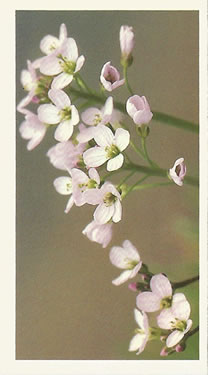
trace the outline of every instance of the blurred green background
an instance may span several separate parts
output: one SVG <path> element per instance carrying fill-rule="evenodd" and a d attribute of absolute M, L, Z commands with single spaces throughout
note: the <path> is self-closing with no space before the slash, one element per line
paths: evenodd
<path fill-rule="evenodd" d="M 16 296 L 16 359 L 112 359 L 121 360 L 162 359 L 159 355 L 162 343 L 150 342 L 140 357 L 128 352 L 128 346 L 136 325 L 133 315 L 136 294 L 128 290 L 127 283 L 119 287 L 112 286 L 111 281 L 121 272 L 109 262 L 109 249 L 114 245 L 120 245 L 127 238 L 138 248 L 142 259 L 154 273 L 164 272 L 173 281 L 179 281 L 193 276 L 198 273 L 198 189 L 185 185 L 181 188 L 176 185 L 132 193 L 123 203 L 123 217 L 121 222 L 114 226 L 113 240 L 106 249 L 84 237 L 81 232 L 91 220 L 94 207 L 74 207 L 68 215 L 63 214 L 67 198 L 56 193 L 52 185 L 55 178 L 67 174 L 51 166 L 45 154 L 55 141 L 51 132 L 34 151 L 26 151 L 26 142 L 20 138 L 18 128 L 24 117 L 17 113 L 17 147 L 16 151 L 17 167 L 17 209 Z M 147 96 L 152 109 L 198 123 L 198 11 L 16 11 L 16 38 L 17 104 L 25 95 L 19 80 L 21 70 L 26 68 L 26 59 L 34 60 L 42 55 L 39 48 L 39 41 L 47 34 L 58 36 L 60 23 L 65 23 L 70 37 L 75 38 L 80 52 L 87 59 L 80 73 L 92 88 L 98 89 L 100 71 L 105 62 L 109 61 L 121 71 L 119 37 L 120 26 L 125 24 L 133 26 L 135 34 L 134 62 L 129 71 L 129 80 L 135 93 Z M 148 144 L 150 156 L 164 168 L 170 168 L 176 159 L 183 156 L 186 162 L 188 174 L 197 176 L 198 172 L 198 136 L 154 121 L 153 117 Z M 191 304 L 193 327 L 198 325 L 198 282 L 182 289 Z M 173 355 L 164 359 L 198 359 L 198 334 L 190 338 L 185 352 Z M 112 93 L 117 99 L 125 101 L 129 95 L 123 86 Z M 142 163 L 136 155 L 135 161 Z M 119 182 L 119 175 L 113 180 Z M 129 118 L 129 125 L 134 126 Z"/>

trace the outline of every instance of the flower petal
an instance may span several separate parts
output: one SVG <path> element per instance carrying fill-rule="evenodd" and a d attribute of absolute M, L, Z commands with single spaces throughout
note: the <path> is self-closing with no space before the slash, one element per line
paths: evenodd
<path fill-rule="evenodd" d="M 57 107 L 52 104 L 43 104 L 39 106 L 37 111 L 38 113 L 38 117 L 40 121 L 45 123 L 48 124 L 58 124 L 60 121 L 59 111 Z"/>
<path fill-rule="evenodd" d="M 142 312 L 135 308 L 134 310 L 134 314 L 135 320 L 140 328 L 145 331 L 146 330 L 146 326 L 145 321 L 148 319 L 146 314 L 144 313 L 146 312 Z"/>
<path fill-rule="evenodd" d="M 118 222 L 121 220 L 122 216 L 122 207 L 121 203 L 119 199 L 118 198 L 114 204 L 114 213 L 112 217 L 113 222 L 117 223 Z"/>
<path fill-rule="evenodd" d="M 139 294 L 136 299 L 136 304 L 139 309 L 144 311 L 147 312 L 152 312 L 156 311 L 160 309 L 160 297 L 155 294 L 151 292 L 143 292 Z"/>
<path fill-rule="evenodd" d="M 82 121 L 88 125 L 95 125 L 95 120 L 97 116 L 101 117 L 102 119 L 102 114 L 100 110 L 95 107 L 91 107 L 87 109 L 81 114 Z"/>
<path fill-rule="evenodd" d="M 168 297 L 172 295 L 172 287 L 170 282 L 167 277 L 162 274 L 159 274 L 152 277 L 150 282 L 150 286 L 152 290 L 152 292 L 161 298 Z"/>
<path fill-rule="evenodd" d="M 85 164 L 89 167 L 97 167 L 105 163 L 107 159 L 105 150 L 101 147 L 93 147 L 84 152 L 83 157 Z"/>
<path fill-rule="evenodd" d="M 70 99 L 67 94 L 63 91 L 58 89 L 50 89 L 48 93 L 48 95 L 51 100 L 56 106 L 59 109 L 63 109 L 65 107 L 70 107 L 71 103 Z"/>
<path fill-rule="evenodd" d="M 175 317 L 180 320 L 185 320 L 185 321 L 189 318 L 191 310 L 190 304 L 189 304 L 184 295 L 184 299 L 181 295 L 183 295 L 183 293 L 177 293 L 173 296 L 172 307 L 172 311 Z M 179 294 L 181 297 L 181 300 L 179 296 L 176 296 Z"/>
<path fill-rule="evenodd" d="M 119 127 L 116 131 L 115 136 L 115 143 L 117 147 L 118 147 L 120 151 L 123 151 L 129 144 L 130 138 L 130 134 L 127 130 L 120 128 Z"/>
<path fill-rule="evenodd" d="M 74 105 L 71 105 L 71 124 L 73 125 L 77 125 L 79 122 L 79 113 L 77 109 Z"/>
<path fill-rule="evenodd" d="M 62 68 L 59 62 L 59 60 L 55 55 L 50 55 L 45 57 L 41 60 L 40 69 L 41 73 L 51 76 L 61 73 L 63 69 Z"/>
<path fill-rule="evenodd" d="M 117 286 L 120 285 L 125 282 L 130 278 L 131 270 L 126 270 L 122 272 L 117 278 L 112 281 L 113 284 Z"/>
<path fill-rule="evenodd" d="M 136 112 L 133 117 L 133 120 L 136 124 L 140 125 L 144 124 L 148 124 L 151 120 L 153 116 L 153 115 L 151 111 L 144 110 L 140 110 Z"/>
<path fill-rule="evenodd" d="M 94 213 L 94 217 L 95 221 L 101 224 L 104 224 L 108 222 L 111 218 L 114 212 L 114 208 L 113 205 L 109 206 L 107 206 L 103 203 L 101 203 L 96 209 Z"/>
<path fill-rule="evenodd" d="M 78 57 L 78 50 L 77 45 L 74 39 L 72 38 L 67 38 L 63 43 L 61 51 L 62 55 L 68 59 L 66 60 L 72 61 L 76 61 Z"/>
<path fill-rule="evenodd" d="M 62 89 L 69 85 L 72 81 L 73 79 L 73 75 L 63 72 L 61 73 L 53 79 L 51 86 L 54 89 Z"/>
<path fill-rule="evenodd" d="M 103 110 L 102 108 L 103 116 L 103 123 L 106 124 L 108 122 L 110 122 L 113 112 L 113 99 L 110 95 L 110 97 L 108 97 L 106 101 Z"/>
<path fill-rule="evenodd" d="M 59 47 L 60 43 L 59 39 L 51 35 L 47 35 L 41 40 L 40 44 L 40 48 L 43 53 L 47 55 L 51 54 L 55 49 Z"/>
<path fill-rule="evenodd" d="M 157 317 L 157 323 L 160 328 L 165 329 L 172 329 L 172 322 L 175 322 L 175 317 L 173 313 L 171 308 L 167 308 L 169 309 L 163 309 L 159 315 Z"/>
<path fill-rule="evenodd" d="M 95 132 L 93 132 L 97 129 L 94 127 L 90 127 L 92 128 L 86 128 L 79 133 L 76 138 L 79 143 L 85 143 L 92 139 L 93 137 L 94 139 L 94 136 Z"/>
<path fill-rule="evenodd" d="M 60 142 L 64 142 L 68 140 L 71 136 L 73 132 L 73 127 L 74 126 L 70 125 L 70 120 L 68 121 L 64 121 L 62 122 L 58 125 L 54 134 L 55 139 Z"/>
<path fill-rule="evenodd" d="M 102 147 L 111 146 L 113 144 L 114 140 L 114 136 L 112 132 L 109 128 L 104 125 L 100 125 L 99 127 L 99 131 L 97 131 L 94 138 L 97 144 Z"/>
<path fill-rule="evenodd" d="M 55 179 L 53 183 L 56 190 L 59 194 L 66 195 L 70 195 L 72 192 L 72 180 L 71 178 L 66 176 L 62 176 Z"/>
<path fill-rule="evenodd" d="M 120 154 L 113 158 L 108 160 L 107 167 L 107 171 L 113 171 L 118 169 L 122 166 L 124 161 L 124 157 L 123 154 L 120 153 Z"/>
<path fill-rule="evenodd" d="M 67 213 L 69 212 L 72 207 L 74 203 L 74 201 L 73 196 L 71 196 L 68 201 L 64 212 Z"/>
<path fill-rule="evenodd" d="M 60 42 L 63 42 L 67 37 L 67 29 L 65 24 L 63 22 L 60 26 L 59 37 Z"/>
<path fill-rule="evenodd" d="M 82 67 L 85 61 L 85 58 L 82 54 L 81 57 L 80 55 L 78 59 L 77 59 L 75 72 L 74 73 L 78 72 Z"/>
<path fill-rule="evenodd" d="M 145 342 L 146 336 L 145 334 L 141 334 L 139 333 L 134 336 L 133 337 L 130 342 L 128 351 L 135 351 L 139 349 L 141 347 L 142 347 L 144 340 Z"/>
<path fill-rule="evenodd" d="M 100 177 L 96 169 L 94 168 L 90 168 L 88 173 L 91 180 L 92 179 L 96 181 L 99 186 L 100 182 Z"/>
<path fill-rule="evenodd" d="M 168 348 L 175 346 L 177 343 L 181 341 L 181 340 L 184 336 L 184 332 L 182 332 L 178 330 L 175 330 L 167 337 L 166 344 Z"/>

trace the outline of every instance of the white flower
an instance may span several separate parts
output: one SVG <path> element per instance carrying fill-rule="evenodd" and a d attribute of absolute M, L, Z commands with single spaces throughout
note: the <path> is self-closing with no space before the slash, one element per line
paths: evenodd
<path fill-rule="evenodd" d="M 106 248 L 111 240 L 112 236 L 112 229 L 113 223 L 111 222 L 103 224 L 99 224 L 94 220 L 86 226 L 82 232 L 85 235 L 93 242 L 96 242 L 102 245 L 103 248 Z"/>
<path fill-rule="evenodd" d="M 109 128 L 103 125 L 99 125 L 99 131 L 96 132 L 94 138 L 98 146 L 91 148 L 84 152 L 83 157 L 85 164 L 89 167 L 97 167 L 103 164 L 107 161 L 107 170 L 112 171 L 118 169 L 122 166 L 124 160 L 124 156 L 121 152 L 128 146 L 130 139 L 130 135 L 128 131 L 121 128 L 118 128 L 115 133 L 115 136 Z"/>
<path fill-rule="evenodd" d="M 47 35 L 41 40 L 40 44 L 40 48 L 43 53 L 47 55 L 51 55 L 50 54 L 55 52 L 62 44 L 67 37 L 67 29 L 64 23 L 60 25 L 59 38 L 57 38 L 51 35 Z"/>
<path fill-rule="evenodd" d="M 74 201 L 72 193 L 72 180 L 70 177 L 66 176 L 63 176 L 56 178 L 53 183 L 56 190 L 59 194 L 66 195 L 70 195 L 70 197 L 68 201 L 64 212 L 67 213 L 69 212 L 74 203 Z"/>
<path fill-rule="evenodd" d="M 95 168 L 90 168 L 88 172 L 89 176 L 81 170 L 76 168 L 72 168 L 69 172 L 72 178 L 72 190 L 74 201 L 77 206 L 81 206 L 87 202 L 85 198 L 87 190 L 89 189 L 93 189 L 93 191 L 97 189 L 99 189 L 98 188 L 100 184 L 100 178 L 98 173 Z"/>
<path fill-rule="evenodd" d="M 40 143 L 44 137 L 47 129 L 46 125 L 39 120 L 37 115 L 36 115 L 29 111 L 27 111 L 27 113 L 25 117 L 25 121 L 22 122 L 19 129 L 22 138 L 29 140 L 27 144 L 27 148 L 29 151 L 33 149 L 40 144 Z"/>
<path fill-rule="evenodd" d="M 183 338 L 185 334 L 189 331 L 192 325 L 192 321 L 193 320 L 189 319 L 191 309 L 189 303 L 186 299 L 185 295 L 182 293 L 178 293 L 173 296 L 172 306 L 169 309 L 163 310 L 157 318 L 157 322 L 159 327 L 163 329 L 173 330 L 167 338 L 166 343 L 168 348 L 172 347 L 179 343 Z"/>
<path fill-rule="evenodd" d="M 143 124 L 148 124 L 152 118 L 153 115 L 150 109 L 150 107 L 145 96 L 141 97 L 137 95 L 133 95 L 127 100 L 126 107 L 127 112 L 132 119 L 133 119 L 134 123 L 140 126 Z"/>
<path fill-rule="evenodd" d="M 140 260 L 140 256 L 137 250 L 129 240 L 125 240 L 122 245 L 122 247 L 115 246 L 111 248 L 110 255 L 109 253 L 111 263 L 117 267 L 125 270 L 119 277 L 111 282 L 115 285 L 119 285 L 132 278 L 136 276 L 142 265 L 142 261 Z"/>
<path fill-rule="evenodd" d="M 169 176 L 178 186 L 182 186 L 183 184 L 183 180 L 186 174 L 186 166 L 184 162 L 184 158 L 180 158 L 176 160 L 173 167 L 170 169 L 169 170 Z"/>
<path fill-rule="evenodd" d="M 86 147 L 85 143 L 74 145 L 70 139 L 69 141 L 63 142 L 58 143 L 50 148 L 47 153 L 46 155 L 48 156 L 51 163 L 54 167 L 59 169 L 68 171 L 69 170 L 73 168 L 78 166 L 78 164 L 81 160 L 82 154 Z"/>
<path fill-rule="evenodd" d="M 48 93 L 49 97 L 54 104 L 44 104 L 39 106 L 38 111 L 38 116 L 40 120 L 45 123 L 52 124 L 59 124 L 56 129 L 54 137 L 58 141 L 62 142 L 66 141 L 72 136 L 73 130 L 74 125 L 78 124 L 79 120 L 79 115 L 77 110 L 75 106 L 71 104 L 70 98 L 68 96 L 64 91 L 56 89 L 51 89 Z"/>
<path fill-rule="evenodd" d="M 136 301 L 137 307 L 142 310 L 146 312 L 153 312 L 161 309 L 170 307 L 172 302 L 172 287 L 170 282 L 167 277 L 162 274 L 159 274 L 152 277 L 150 283 L 150 287 L 152 291 L 153 292 L 143 292 L 138 295 Z"/>
<path fill-rule="evenodd" d="M 78 58 L 78 49 L 75 40 L 72 38 L 65 39 L 60 48 L 56 51 L 57 52 L 43 58 L 40 65 L 40 70 L 43 74 L 47 75 L 52 76 L 56 75 L 52 82 L 52 88 L 57 89 L 61 89 L 65 87 L 70 84 L 73 79 L 74 74 L 80 70 L 84 63 L 85 59 L 83 55 Z"/>
<path fill-rule="evenodd" d="M 124 79 L 120 80 L 120 75 L 117 69 L 111 65 L 111 62 L 106 62 L 108 63 L 105 63 L 102 69 L 100 77 L 100 80 L 102 84 L 107 91 L 111 91 L 124 84 L 125 80 Z"/>
<path fill-rule="evenodd" d="M 98 205 L 94 213 L 94 218 L 97 223 L 101 224 L 105 224 L 111 220 L 116 223 L 120 221 L 122 214 L 121 197 L 118 191 L 113 184 L 109 183 L 110 182 L 105 182 L 100 189 L 90 189 L 86 191 L 85 196 L 86 203 L 94 205 Z"/>
<path fill-rule="evenodd" d="M 137 351 L 137 353 L 135 354 L 139 355 L 144 349 L 146 345 L 149 338 L 149 327 L 148 318 L 145 312 L 141 312 L 136 309 L 134 309 L 134 316 L 137 323 L 139 327 L 139 329 L 136 329 L 136 334 L 131 340 L 129 346 L 129 351 Z"/>

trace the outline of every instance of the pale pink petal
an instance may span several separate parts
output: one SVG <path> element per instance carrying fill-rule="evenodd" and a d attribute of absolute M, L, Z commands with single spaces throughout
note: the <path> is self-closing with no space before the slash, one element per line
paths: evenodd
<path fill-rule="evenodd" d="M 129 267 L 129 262 L 131 262 L 133 260 L 138 260 L 138 253 L 135 254 L 133 250 L 131 248 L 127 249 L 123 247 L 115 246 L 113 246 L 109 254 L 110 260 L 112 264 L 119 268 L 124 269 L 128 269 Z"/>
<path fill-rule="evenodd" d="M 40 65 L 44 57 L 39 58 L 35 59 L 32 63 L 32 67 L 35 69 L 39 69 L 40 67 Z"/>
<path fill-rule="evenodd" d="M 134 122 L 139 125 L 146 124 L 148 124 L 151 120 L 153 116 L 152 112 L 145 110 L 140 110 L 136 112 L 133 117 Z"/>
<path fill-rule="evenodd" d="M 185 321 L 189 318 L 191 310 L 189 302 L 186 300 L 179 302 L 173 302 L 172 305 L 172 311 L 176 318 L 178 318 L 180 320 L 185 320 Z"/>
<path fill-rule="evenodd" d="M 138 109 L 137 108 L 137 102 L 138 98 L 141 98 L 137 95 L 135 95 L 131 97 L 127 100 L 126 107 L 127 113 L 132 117 L 133 117 L 135 113 L 136 113 Z"/>
<path fill-rule="evenodd" d="M 65 107 L 70 107 L 71 103 L 70 99 L 67 94 L 63 91 L 58 89 L 52 89 L 48 91 L 48 96 L 51 100 L 56 106 L 59 109 L 63 109 Z"/>
<path fill-rule="evenodd" d="M 71 124 L 73 125 L 77 125 L 79 122 L 79 113 L 77 109 L 73 104 L 71 107 Z"/>
<path fill-rule="evenodd" d="M 142 265 L 142 261 L 141 261 L 133 268 L 135 269 L 131 270 L 131 273 L 130 278 L 134 278 L 138 273 Z"/>
<path fill-rule="evenodd" d="M 118 147 L 120 151 L 123 151 L 129 144 L 130 139 L 130 135 L 128 131 L 124 129 L 120 128 L 118 128 L 115 133 L 115 143 L 117 147 Z"/>
<path fill-rule="evenodd" d="M 72 192 L 72 180 L 71 178 L 66 176 L 62 176 L 55 179 L 53 183 L 56 190 L 59 194 L 66 195 L 70 195 Z"/>
<path fill-rule="evenodd" d="M 166 341 L 166 346 L 169 348 L 175 346 L 178 342 L 182 341 L 181 340 L 184 336 L 184 332 L 178 331 L 180 330 L 176 330 L 172 332 L 168 337 Z"/>
<path fill-rule="evenodd" d="M 74 201 L 73 196 L 71 196 L 68 201 L 64 212 L 67 213 L 69 212 L 72 207 L 74 203 Z"/>
<path fill-rule="evenodd" d="M 84 192 L 84 194 L 85 202 L 92 205 L 96 205 L 100 203 L 102 200 L 102 193 L 100 189 L 89 189 Z"/>
<path fill-rule="evenodd" d="M 113 83 L 111 87 L 113 89 L 109 91 L 111 91 L 121 86 L 125 83 L 125 79 L 121 79 L 123 80 L 119 80 Z"/>
<path fill-rule="evenodd" d="M 105 103 L 103 110 L 102 109 L 103 115 L 103 123 L 105 124 L 109 122 L 110 122 L 113 112 L 113 99 L 110 95 L 110 97 L 108 97 Z"/>
<path fill-rule="evenodd" d="M 120 33 L 119 38 L 120 36 L 120 46 L 122 54 L 123 56 L 124 54 L 125 58 L 128 58 L 132 51 L 134 47 L 134 35 L 133 28 L 129 26 L 125 25 L 122 25 L 120 29 Z"/>
<path fill-rule="evenodd" d="M 191 319 L 189 319 L 188 321 L 187 319 L 186 325 L 187 323 L 186 329 L 184 331 L 184 336 L 191 328 L 193 323 Z"/>
<path fill-rule="evenodd" d="M 172 296 L 172 287 L 170 282 L 167 277 L 162 274 L 157 274 L 159 275 L 156 275 L 151 278 L 150 285 L 152 292 L 162 299 L 162 298 Z"/>
<path fill-rule="evenodd" d="M 142 292 L 137 296 L 136 301 L 137 307 L 141 310 L 145 311 L 146 312 L 152 312 L 156 311 L 160 309 L 160 297 L 151 292 Z"/>
<path fill-rule="evenodd" d="M 102 114 L 100 110 L 94 107 L 91 107 L 87 109 L 81 114 L 82 121 L 88 125 L 94 125 L 95 123 L 96 116 L 98 116 L 102 118 Z"/>
<path fill-rule="evenodd" d="M 73 185 L 78 185 L 84 183 L 84 184 L 88 182 L 89 180 L 88 176 L 81 170 L 76 168 L 72 168 L 74 169 L 71 169 L 70 173 L 72 177 L 73 183 Z"/>
<path fill-rule="evenodd" d="M 131 270 L 126 270 L 122 272 L 117 278 L 112 281 L 113 284 L 117 286 L 120 285 L 125 282 L 130 278 Z"/>
<path fill-rule="evenodd" d="M 139 349 L 143 346 L 143 344 L 146 339 L 146 335 L 145 334 L 141 334 L 139 333 L 134 336 L 133 337 L 130 342 L 128 351 L 135 351 Z"/>
<path fill-rule="evenodd" d="M 73 79 L 73 75 L 64 72 L 60 74 L 53 79 L 51 86 L 54 89 L 62 89 L 69 85 L 72 81 Z"/>
<path fill-rule="evenodd" d="M 117 199 L 115 203 L 114 204 L 114 212 L 112 218 L 113 222 L 117 223 L 118 222 L 121 220 L 122 216 L 122 208 L 120 200 Z"/>
<path fill-rule="evenodd" d="M 21 83 L 25 90 L 29 91 L 33 88 L 34 84 L 34 82 L 30 72 L 27 70 L 22 70 L 21 72 L 20 79 Z"/>
<path fill-rule="evenodd" d="M 39 106 L 37 111 L 39 120 L 47 124 L 55 124 L 59 123 L 60 119 L 59 113 L 59 109 L 55 106 L 52 104 L 43 104 Z"/>
<path fill-rule="evenodd" d="M 51 76 L 61 73 L 63 69 L 62 68 L 59 62 L 59 59 L 54 55 L 44 57 L 41 62 L 40 66 L 40 70 L 43 74 Z"/>
<path fill-rule="evenodd" d="M 135 308 L 134 311 L 134 316 L 135 320 L 140 328 L 145 331 L 146 329 L 145 325 L 144 324 L 144 320 L 148 318 L 147 317 L 144 311 L 142 314 L 142 312 Z"/>
<path fill-rule="evenodd" d="M 91 128 L 87 128 L 80 132 L 77 136 L 77 141 L 80 143 L 85 143 L 92 139 L 93 137 L 94 139 L 94 136 L 96 128 L 92 127 Z"/>
<path fill-rule="evenodd" d="M 61 51 L 62 55 L 68 59 L 66 60 L 72 61 L 76 61 L 78 57 L 78 52 L 77 45 L 74 39 L 72 38 L 67 38 L 63 43 Z"/>
<path fill-rule="evenodd" d="M 51 54 L 55 49 L 59 47 L 60 43 L 59 39 L 51 35 L 47 35 L 41 40 L 40 44 L 40 48 L 43 53 L 47 55 Z"/>
<path fill-rule="evenodd" d="M 109 206 L 107 206 L 103 203 L 96 208 L 96 209 L 94 213 L 94 218 L 98 223 L 103 224 L 107 223 L 111 218 L 114 212 L 114 208 L 113 205 Z"/>
<path fill-rule="evenodd" d="M 173 329 L 172 322 L 174 323 L 175 321 L 175 317 L 171 309 L 172 308 L 167 308 L 169 309 L 163 309 L 159 315 L 157 317 L 157 323 L 160 328 L 165 329 Z"/>
<path fill-rule="evenodd" d="M 80 55 L 78 59 L 77 59 L 75 72 L 74 73 L 78 72 L 82 67 L 85 61 L 85 58 L 82 54 L 81 57 Z"/>
<path fill-rule="evenodd" d="M 58 125 L 54 134 L 55 139 L 60 142 L 64 142 L 68 140 L 71 136 L 73 132 L 73 126 L 70 125 L 70 121 L 63 121 Z"/>
<path fill-rule="evenodd" d="M 96 169 L 94 168 L 90 168 L 88 173 L 90 178 L 91 179 L 96 181 L 99 186 L 100 183 L 100 178 L 98 173 Z"/>
<path fill-rule="evenodd" d="M 85 164 L 90 167 L 97 167 L 101 165 L 106 162 L 107 158 L 106 157 L 106 153 L 104 149 L 100 147 L 93 147 L 84 152 L 83 157 Z"/>
<path fill-rule="evenodd" d="M 113 144 L 114 140 L 114 136 L 112 132 L 109 128 L 104 125 L 100 125 L 99 127 L 99 131 L 96 132 L 96 134 L 94 138 L 97 144 L 102 147 L 111 146 Z"/>
<path fill-rule="evenodd" d="M 59 37 L 60 42 L 63 42 L 67 37 L 67 29 L 65 24 L 63 22 L 60 26 Z"/>
<path fill-rule="evenodd" d="M 92 221 L 92 222 L 88 224 L 82 232 L 85 235 L 92 241 L 101 244 L 103 248 L 107 247 L 107 246 L 111 240 L 112 236 L 112 223 L 108 223 L 104 224 L 101 225 L 94 221 Z"/>
<path fill-rule="evenodd" d="M 17 107 L 17 111 L 23 114 L 28 114 L 30 111 L 25 108 L 32 100 L 32 99 L 34 95 L 34 89 L 32 89 L 28 94 L 28 95 L 21 100 Z"/>
<path fill-rule="evenodd" d="M 140 261 L 140 257 L 138 251 L 134 245 L 128 240 L 125 240 L 122 245 L 129 257 L 131 257 L 133 259 Z"/>
<path fill-rule="evenodd" d="M 113 171 L 119 169 L 123 164 L 124 160 L 124 156 L 120 153 L 120 154 L 113 158 L 108 160 L 107 165 L 107 171 Z"/>

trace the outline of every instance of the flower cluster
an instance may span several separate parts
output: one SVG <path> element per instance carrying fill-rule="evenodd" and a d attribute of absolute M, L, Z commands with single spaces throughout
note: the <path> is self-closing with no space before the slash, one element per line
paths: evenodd
<path fill-rule="evenodd" d="M 58 38 L 47 34 L 40 42 L 40 49 L 43 55 L 32 62 L 27 60 L 27 68 L 21 71 L 21 83 L 27 94 L 18 104 L 17 110 L 26 117 L 19 128 L 22 138 L 28 140 L 27 149 L 31 150 L 38 146 L 46 134 L 49 127 L 54 129 L 54 137 L 57 143 L 48 150 L 46 155 L 54 167 L 67 173 L 65 175 L 57 177 L 53 183 L 55 189 L 60 195 L 69 195 L 64 212 L 68 213 L 74 205 L 78 207 L 86 204 L 96 206 L 91 220 L 81 232 L 90 240 L 99 243 L 103 248 L 107 247 L 112 238 L 114 224 L 122 220 L 122 201 L 131 191 L 147 187 L 141 182 L 152 176 L 167 177 L 181 187 L 186 174 L 184 158 L 177 159 L 171 169 L 163 170 L 149 158 L 145 141 L 150 132 L 149 123 L 154 118 L 147 99 L 144 95 L 133 94 L 127 79 L 127 69 L 133 62 L 132 52 L 135 44 L 133 28 L 126 25 L 121 26 L 120 33 L 121 62 L 124 78 L 120 78 L 120 73 L 110 60 L 103 65 L 100 75 L 100 93 L 90 89 L 81 76 L 80 71 L 85 63 L 85 57 L 79 54 L 76 42 L 72 37 L 68 37 L 66 26 L 62 23 Z M 170 349 L 174 351 L 191 327 L 190 306 L 183 293 L 174 293 L 170 281 L 162 274 L 154 275 L 149 273 L 146 266 L 142 263 L 139 253 L 128 239 L 120 247 L 115 246 L 110 249 L 110 262 L 124 271 L 113 281 L 113 285 L 119 285 L 139 274 L 144 283 L 129 283 L 129 289 L 140 292 L 136 298 L 135 319 L 139 327 L 129 346 L 129 351 L 137 351 L 137 354 L 141 353 L 150 339 L 165 337 L 166 346 L 161 353 L 168 353 Z M 132 96 L 127 96 L 124 104 L 117 103 L 111 93 L 126 84 Z M 129 146 L 149 165 L 145 167 L 132 163 L 127 153 Z M 117 184 L 111 181 L 111 177 L 118 169 L 131 172 Z M 161 311 L 157 318 L 157 328 L 150 327 L 147 313 Z M 126 183 L 137 171 L 145 174 L 139 181 L 130 185 Z M 135 130 L 143 148 L 134 144 L 131 132 Z M 30 106 L 37 106 L 35 113 L 31 111 Z M 130 129 L 125 121 L 125 113 L 127 121 L 131 121 Z M 73 104 L 75 99 L 84 103 Z M 111 96 L 107 96 L 110 91 Z"/>

